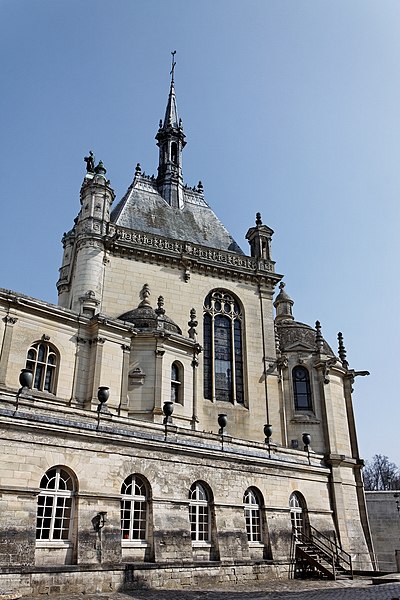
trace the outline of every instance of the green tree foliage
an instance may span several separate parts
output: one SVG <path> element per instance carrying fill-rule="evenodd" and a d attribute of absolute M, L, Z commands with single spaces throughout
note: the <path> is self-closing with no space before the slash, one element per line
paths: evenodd
<path fill-rule="evenodd" d="M 370 461 L 367 461 L 363 470 L 364 484 L 365 490 L 370 491 L 400 490 L 400 470 L 396 464 L 390 461 L 388 457 L 377 453 Z"/>

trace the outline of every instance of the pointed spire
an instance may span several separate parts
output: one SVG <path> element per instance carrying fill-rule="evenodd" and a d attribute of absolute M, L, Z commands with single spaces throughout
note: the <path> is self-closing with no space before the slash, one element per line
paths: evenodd
<path fill-rule="evenodd" d="M 164 120 L 164 122 L 160 121 L 159 129 L 156 136 L 157 144 L 159 148 L 159 161 L 157 183 L 159 192 L 164 199 L 174 208 L 183 208 L 183 198 L 182 151 L 186 143 L 181 120 L 178 115 L 174 84 L 175 54 L 175 50 L 172 54 L 172 63 L 170 88 Z"/>
<path fill-rule="evenodd" d="M 349 366 L 349 364 L 346 358 L 347 352 L 345 348 L 344 343 L 343 336 L 341 332 L 340 331 L 337 335 L 338 339 L 338 354 L 343 366 L 346 370 Z"/>
<path fill-rule="evenodd" d="M 279 285 L 280 291 L 274 302 L 274 306 L 276 309 L 276 321 L 287 320 L 294 320 L 292 312 L 292 307 L 294 302 L 288 295 L 285 291 L 285 283 L 281 282 Z"/>

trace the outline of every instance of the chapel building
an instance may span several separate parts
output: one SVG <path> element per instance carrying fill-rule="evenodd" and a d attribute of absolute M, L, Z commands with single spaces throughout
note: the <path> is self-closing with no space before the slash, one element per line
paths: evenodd
<path fill-rule="evenodd" d="M 367 519 L 352 401 L 354 377 L 367 374 L 350 369 L 341 333 L 337 353 L 323 337 L 319 322 L 314 327 L 294 320 L 293 305 L 272 258 L 272 229 L 263 223 L 260 213 L 245 235 L 249 245 L 244 253 L 208 205 L 201 182 L 194 189 L 184 183 L 182 161 L 186 138 L 178 115 L 173 76 L 165 114 L 156 135 L 159 154 L 157 175 L 146 176 L 138 163 L 132 182 L 123 198 L 117 202 L 104 165 L 89 154 L 80 194 L 80 210 L 71 230 L 63 235 L 63 257 L 58 282 L 59 306 L 0 288 L 0 587 L 17 587 L 25 593 L 120 589 L 139 584 L 168 587 L 206 581 L 240 581 L 313 572 L 329 577 L 373 567 L 373 552 Z"/>

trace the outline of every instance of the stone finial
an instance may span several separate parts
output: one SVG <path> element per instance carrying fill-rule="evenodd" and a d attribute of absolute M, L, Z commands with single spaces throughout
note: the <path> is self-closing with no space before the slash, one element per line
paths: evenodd
<path fill-rule="evenodd" d="M 196 328 L 198 324 L 198 322 L 196 319 L 196 311 L 193 307 L 190 311 L 190 321 L 188 322 L 189 328 L 188 332 L 189 338 L 190 338 L 196 341 L 197 339 L 197 333 Z"/>
<path fill-rule="evenodd" d="M 139 294 L 141 301 L 138 307 L 149 306 L 150 306 L 150 303 L 148 299 L 149 298 L 151 294 L 149 286 L 146 282 Z"/>
<path fill-rule="evenodd" d="M 321 352 L 323 348 L 323 344 L 324 342 L 321 329 L 321 325 L 319 321 L 317 320 L 315 324 L 316 333 L 315 340 L 316 345 L 319 352 Z"/>
<path fill-rule="evenodd" d="M 339 331 L 337 335 L 338 339 L 338 354 L 343 366 L 347 369 L 349 366 L 349 364 L 346 358 L 347 352 L 344 345 L 343 334 Z"/>
<path fill-rule="evenodd" d="M 161 118 L 159 121 L 159 129 L 162 129 L 163 123 Z"/>
<path fill-rule="evenodd" d="M 137 163 L 136 167 L 135 168 L 135 175 L 140 175 L 141 173 L 141 167 L 140 163 Z"/>
<path fill-rule="evenodd" d="M 256 222 L 255 220 L 256 226 L 260 226 L 262 225 L 262 221 L 261 214 L 262 213 L 258 212 L 256 214 Z"/>
<path fill-rule="evenodd" d="M 107 171 L 106 170 L 102 161 L 100 160 L 98 164 L 95 168 L 94 170 L 97 175 L 105 175 Z"/>
<path fill-rule="evenodd" d="M 281 282 L 279 285 L 280 291 L 274 302 L 274 306 L 276 310 L 276 321 L 287 320 L 293 320 L 292 307 L 294 302 L 285 291 L 285 283 Z"/>
<path fill-rule="evenodd" d="M 201 181 L 199 181 L 197 187 L 197 191 L 200 193 L 202 193 L 204 188 L 203 189 L 203 185 Z"/>
<path fill-rule="evenodd" d="M 164 297 L 160 295 L 158 298 L 157 303 L 157 308 L 155 309 L 155 313 L 159 316 L 161 316 L 165 314 L 164 303 Z"/>

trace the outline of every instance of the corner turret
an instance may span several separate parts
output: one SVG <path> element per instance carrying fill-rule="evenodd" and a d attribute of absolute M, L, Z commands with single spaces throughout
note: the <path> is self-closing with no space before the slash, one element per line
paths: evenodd
<path fill-rule="evenodd" d="M 100 308 L 104 265 L 103 260 L 110 219 L 110 209 L 115 195 L 106 176 L 106 170 L 101 160 L 95 168 L 94 156 L 91 151 L 89 156 L 84 158 L 86 165 L 86 174 L 83 181 L 80 193 L 81 210 L 76 218 L 74 228 L 63 236 L 64 255 L 58 283 L 59 305 L 77 312 L 87 312 L 87 299 L 90 298 L 91 305 L 90 309 L 91 313 L 97 312 Z"/>

